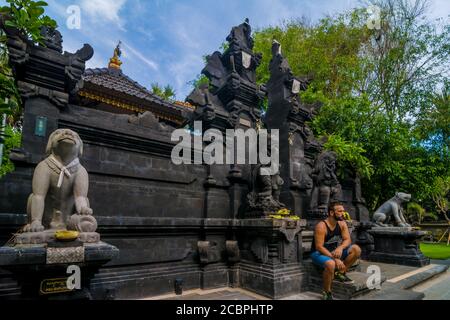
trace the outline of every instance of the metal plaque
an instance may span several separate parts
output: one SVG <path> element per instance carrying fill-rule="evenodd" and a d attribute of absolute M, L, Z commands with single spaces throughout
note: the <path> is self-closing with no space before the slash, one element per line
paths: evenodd
<path fill-rule="evenodd" d="M 74 291 L 68 288 L 67 283 L 68 278 L 59 278 L 55 279 L 45 279 L 41 282 L 40 287 L 40 294 L 45 295 L 51 294 L 55 294 L 67 292 L 69 292 Z"/>

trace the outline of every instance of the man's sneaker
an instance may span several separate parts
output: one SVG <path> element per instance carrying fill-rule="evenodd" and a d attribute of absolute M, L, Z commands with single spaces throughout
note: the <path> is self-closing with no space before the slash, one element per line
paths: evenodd
<path fill-rule="evenodd" d="M 329 292 L 323 291 L 322 294 L 322 300 L 333 300 L 333 296 L 331 292 Z"/>
<path fill-rule="evenodd" d="M 335 272 L 335 279 L 340 282 L 347 283 L 352 283 L 355 282 L 346 275 L 346 274 L 339 272 Z"/>

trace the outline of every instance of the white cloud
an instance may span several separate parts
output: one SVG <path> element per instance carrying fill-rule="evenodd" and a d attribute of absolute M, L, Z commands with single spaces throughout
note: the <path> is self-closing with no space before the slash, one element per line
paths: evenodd
<path fill-rule="evenodd" d="M 186 54 L 176 61 L 172 62 L 168 67 L 168 75 L 165 80 L 172 85 L 173 85 L 179 99 L 183 99 L 192 91 L 192 87 L 186 83 L 190 81 L 194 80 L 196 74 L 200 73 L 200 71 L 203 67 L 203 61 L 202 57 L 196 54 Z"/>
<path fill-rule="evenodd" d="M 127 53 L 125 50 L 127 50 L 136 57 L 143 62 L 149 67 L 154 70 L 157 71 L 159 68 L 158 64 L 152 60 L 146 57 L 140 52 L 139 51 L 128 44 L 124 42 L 122 42 L 123 45 L 125 49 L 124 52 L 124 57 L 128 58 Z"/>
<path fill-rule="evenodd" d="M 87 13 L 89 15 L 94 19 L 106 20 L 114 23 L 121 29 L 123 29 L 124 22 L 119 15 L 119 11 L 123 8 L 127 0 L 81 0 L 81 6 L 83 10 L 83 13 Z"/>

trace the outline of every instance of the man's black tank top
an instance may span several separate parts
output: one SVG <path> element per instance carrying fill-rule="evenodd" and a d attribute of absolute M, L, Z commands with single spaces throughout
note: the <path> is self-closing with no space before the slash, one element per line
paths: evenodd
<path fill-rule="evenodd" d="M 327 250 L 331 252 L 335 250 L 342 242 L 342 234 L 341 229 L 339 223 L 337 223 L 335 229 L 332 231 L 327 224 L 324 219 L 323 221 L 319 222 L 319 223 L 323 222 L 326 226 L 327 230 L 327 232 L 325 236 L 324 246 Z M 315 237 L 314 235 L 311 248 L 311 252 L 317 251 L 316 250 L 315 243 Z"/>

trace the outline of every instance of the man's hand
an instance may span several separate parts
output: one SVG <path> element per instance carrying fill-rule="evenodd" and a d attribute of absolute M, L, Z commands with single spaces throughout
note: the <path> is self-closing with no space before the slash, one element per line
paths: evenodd
<path fill-rule="evenodd" d="M 343 249 L 339 247 L 335 249 L 332 253 L 333 258 L 338 259 L 340 259 L 342 257 Z"/>
<path fill-rule="evenodd" d="M 336 259 L 335 261 L 337 270 L 342 273 L 344 273 L 346 271 L 346 267 L 344 263 L 339 259 Z"/>

